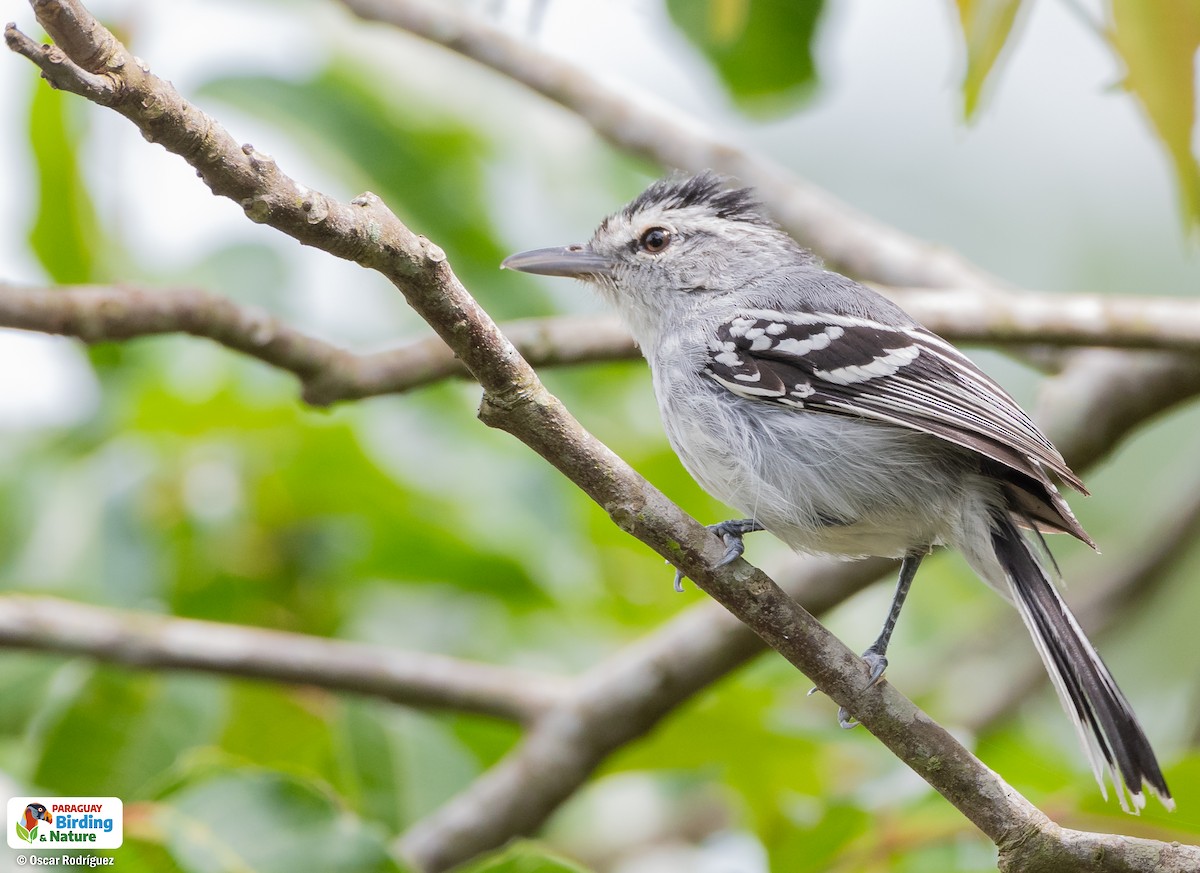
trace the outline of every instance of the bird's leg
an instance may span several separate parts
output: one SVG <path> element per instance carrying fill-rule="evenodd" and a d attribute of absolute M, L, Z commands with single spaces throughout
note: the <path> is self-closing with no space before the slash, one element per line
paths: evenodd
<path fill-rule="evenodd" d="M 882 677 L 888 665 L 886 651 L 900 614 L 918 568 L 926 553 L 925 551 L 910 553 L 903 559 L 896 588 L 888 615 L 879 636 L 869 648 L 861 654 L 871 671 L 866 689 L 874 686 Z M 857 723 L 844 707 L 840 707 L 838 714 L 839 724 L 844 728 L 853 728 Z"/>
<path fill-rule="evenodd" d="M 721 560 L 714 566 L 719 568 L 732 562 L 742 555 L 745 549 L 743 538 L 745 534 L 766 529 L 759 522 L 753 519 L 742 519 L 738 520 L 729 520 L 713 525 L 708 525 L 708 529 L 721 538 L 727 549 Z M 678 593 L 683 591 L 682 583 L 684 575 L 682 570 L 677 569 L 674 580 L 674 588 Z"/>

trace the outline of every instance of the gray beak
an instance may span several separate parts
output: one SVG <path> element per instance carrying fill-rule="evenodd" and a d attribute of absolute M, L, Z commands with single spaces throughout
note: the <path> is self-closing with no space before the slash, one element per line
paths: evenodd
<path fill-rule="evenodd" d="M 595 252 L 587 244 L 575 244 L 567 246 L 537 249 L 514 254 L 502 261 L 501 268 L 542 275 L 580 278 L 610 276 L 612 269 L 612 262 L 606 257 Z"/>

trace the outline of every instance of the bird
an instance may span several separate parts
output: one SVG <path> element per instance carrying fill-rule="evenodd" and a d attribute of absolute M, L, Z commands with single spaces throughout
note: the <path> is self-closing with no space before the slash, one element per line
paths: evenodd
<path fill-rule="evenodd" d="M 1059 572 L 1041 534 L 1066 533 L 1096 548 L 1055 483 L 1088 493 L 1056 448 L 1005 390 L 958 350 L 878 292 L 826 267 L 773 221 L 754 190 L 709 170 L 663 177 L 601 222 L 588 242 L 521 252 L 504 259 L 501 268 L 582 280 L 613 306 L 647 361 L 666 436 L 687 471 L 709 494 L 746 515 L 710 526 L 726 547 L 722 566 L 742 555 L 744 534 L 765 529 L 799 552 L 850 558 L 876 556 L 902 559 L 896 591 L 879 638 L 862 654 L 870 670 L 868 687 L 882 680 L 890 638 L 922 558 L 939 545 L 958 550 L 981 579 L 1014 604 L 1030 634 L 1107 800 L 1106 774 L 1124 810 L 1137 814 L 1145 805 L 1145 787 L 1170 810 L 1175 804 L 1154 752 L 1130 704 L 1056 588 L 1047 565 Z M 845 728 L 856 724 L 844 707 L 838 717 Z"/>
<path fill-rule="evenodd" d="M 31 803 L 26 806 L 24 813 L 24 826 L 27 831 L 31 831 L 38 826 L 39 820 L 49 822 L 53 821 L 50 814 L 45 806 L 40 803 Z"/>

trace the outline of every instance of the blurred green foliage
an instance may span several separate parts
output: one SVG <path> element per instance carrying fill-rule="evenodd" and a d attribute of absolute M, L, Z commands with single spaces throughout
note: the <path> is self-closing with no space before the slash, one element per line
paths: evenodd
<path fill-rule="evenodd" d="M 700 599 L 670 592 L 670 571 L 529 451 L 474 419 L 478 392 L 465 382 L 319 411 L 301 406 L 292 378 L 194 339 L 158 338 L 90 350 L 102 397 L 94 413 L 0 450 L 0 586 L 105 605 L 329 636 L 570 674 L 580 672 Z M 0 659 L 0 770 L 15 786 L 60 794 L 117 794 L 127 805 L 122 871 L 399 871 L 390 842 L 469 783 L 517 742 L 518 728 L 483 718 L 406 711 L 377 701 L 210 676 L 136 672 L 58 656 L 6 653 Z M 545 845 L 523 842 L 467 866 L 469 873 L 573 873 L 584 868 L 560 853 L 608 869 L 642 848 L 629 834 L 658 821 L 646 837 L 702 849 L 731 834 L 753 839 L 775 871 L 983 871 L 995 865 L 992 847 L 864 733 L 837 729 L 829 700 L 805 697 L 806 683 L 781 661 L 765 657 L 708 690 L 614 758 L 548 825 Z M 375 190 L 404 221 L 446 249 L 458 273 L 498 318 L 551 313 L 556 305 L 543 284 L 494 268 L 508 251 L 495 220 L 488 170 L 500 146 L 487 128 L 439 107 L 434 85 L 421 93 L 381 77 L 361 57 L 335 53 L 315 74 L 291 80 L 260 73 L 216 76 L 199 92 L 204 100 L 266 120 L 348 188 Z M 298 320 L 305 318 L 290 260 L 247 234 L 169 268 L 97 218 L 85 165 L 88 108 L 38 83 L 27 122 L 38 181 L 30 244 L 48 278 L 57 282 L 128 280 L 197 283 Z M 737 105 L 754 114 L 792 109 L 818 82 L 813 53 L 823 4 L 757 0 L 666 1 L 671 19 L 708 60 Z M 1152 809 L 1135 821 L 1102 804 L 1054 702 L 1044 693 L 1028 704 L 1031 715 L 991 727 L 975 743 L 986 762 L 1064 824 L 1195 842 L 1200 818 Z M 972 667 L 1007 656 L 994 602 L 961 567 L 939 557 L 929 561 L 896 638 L 891 677 L 936 713 L 951 705 L 946 675 L 973 645 L 1000 636 Z M 718 520 L 727 511 L 701 493 L 664 444 L 642 366 L 621 363 L 544 374 L 548 384 L 596 434 L 699 519 Z M 1115 2 L 1113 40 L 1130 67 L 1129 82 L 1172 151 L 1185 191 L 1196 179 L 1180 132 L 1192 123 L 1179 70 L 1195 52 L 1195 31 L 1154 19 L 1159 5 Z M 959 2 L 968 55 L 964 97 L 969 116 L 1013 29 L 1018 3 Z M 845 638 L 866 643 L 861 616 L 876 622 L 888 592 L 869 590 L 830 618 Z M 1200 756 L 1166 751 L 1182 811 L 1200 809 Z M 1114 478 L 1108 491 L 1125 497 L 1149 527 L 1161 491 Z M 1145 443 L 1142 468 L 1153 469 L 1174 436 L 1158 430 Z M 384 332 L 409 328 L 393 291 L 386 288 Z M 1127 520 L 1109 507 L 1084 520 L 1119 537 Z M 355 272 L 342 290 L 349 295 L 371 280 Z M 990 689 L 972 676 L 967 706 Z M 1195 731 L 1196 713 L 1180 703 L 1176 716 Z M 779 555 L 768 542 L 754 542 L 752 557 Z M 1165 472 L 1161 490 L 1193 486 Z M 1182 604 L 1168 610 L 1178 622 L 1193 613 Z M 598 160 L 596 177 L 620 175 Z"/>
<path fill-rule="evenodd" d="M 33 81 L 28 129 L 38 184 L 36 217 L 29 235 L 31 247 L 50 278 L 59 283 L 82 283 L 101 280 L 100 264 L 106 242 L 101 233 L 90 197 L 82 176 L 77 147 L 82 138 L 86 109 L 74 96 L 49 88 L 40 78 Z"/>
<path fill-rule="evenodd" d="M 674 23 L 712 65 L 722 84 L 739 107 L 757 116 L 791 110 L 813 92 L 818 74 L 813 55 L 813 44 L 824 0 L 801 0 L 794 2 L 779 0 L 667 0 L 666 6 Z"/>

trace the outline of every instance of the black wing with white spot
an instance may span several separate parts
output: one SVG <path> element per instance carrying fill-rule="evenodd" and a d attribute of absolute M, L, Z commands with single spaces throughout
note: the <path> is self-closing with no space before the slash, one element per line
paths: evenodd
<path fill-rule="evenodd" d="M 1064 511 L 1070 532 L 1083 534 L 1045 473 L 1049 471 L 1082 493 L 1087 491 L 1048 439 L 1001 387 L 943 339 L 920 327 L 894 327 L 863 319 L 837 315 L 749 310 L 719 327 L 710 342 L 710 354 L 705 373 L 730 391 L 742 397 L 805 410 L 868 418 L 926 432 L 977 452 L 1049 488 L 1054 507 Z"/>

